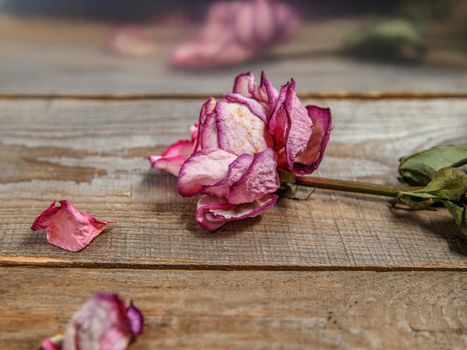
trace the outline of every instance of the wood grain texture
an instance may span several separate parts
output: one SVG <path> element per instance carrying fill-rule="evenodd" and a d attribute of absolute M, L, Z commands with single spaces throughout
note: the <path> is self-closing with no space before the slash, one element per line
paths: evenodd
<path fill-rule="evenodd" d="M 69 317 L 96 291 L 104 290 L 118 293 L 127 300 L 132 299 L 145 315 L 146 331 L 131 349 L 397 349 L 464 349 L 467 345 L 467 305 L 465 296 L 466 274 L 458 272 L 255 272 L 171 271 L 22 268 L 0 268 L 2 308 L 0 319 L 0 349 L 35 349 L 43 338 L 63 330 Z"/>
<path fill-rule="evenodd" d="M 319 190 L 307 201 L 281 200 L 277 206 L 260 217 L 228 225 L 218 233 L 213 235 L 202 232 L 194 222 L 195 199 L 178 196 L 173 176 L 150 170 L 145 158 L 148 154 L 161 152 L 165 146 L 179 138 L 186 137 L 188 128 L 196 118 L 201 101 L 178 101 L 172 100 L 107 102 L 55 100 L 0 101 L 0 164 L 0 264 L 76 265 L 93 266 L 100 265 L 161 267 L 189 266 L 215 268 L 303 269 L 326 268 L 466 268 L 466 247 L 464 242 L 456 238 L 457 228 L 446 212 L 411 212 L 391 209 L 387 199 Z M 464 141 L 467 133 L 467 99 L 453 100 L 416 100 L 366 101 L 324 100 L 306 101 L 332 106 L 335 127 L 325 160 L 316 175 L 336 178 L 395 183 L 397 160 L 400 156 L 435 144 Z M 93 213 L 102 219 L 117 221 L 80 254 L 67 253 L 48 244 L 43 234 L 30 232 L 30 225 L 35 217 L 53 201 L 65 198 L 71 199 L 80 210 Z"/>

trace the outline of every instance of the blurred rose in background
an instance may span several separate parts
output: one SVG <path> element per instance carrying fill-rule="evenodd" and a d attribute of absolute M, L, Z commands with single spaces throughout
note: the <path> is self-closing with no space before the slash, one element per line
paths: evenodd
<path fill-rule="evenodd" d="M 250 70 L 257 72 L 263 69 L 269 71 L 274 84 L 288 80 L 291 76 L 300 77 L 298 90 L 432 90 L 465 91 L 467 87 L 467 2 L 460 0 L 396 0 L 383 2 L 358 0 L 339 1 L 297 0 L 232 0 L 153 1 L 145 0 L 121 1 L 0 0 L 0 74 L 4 91 L 35 91 L 162 92 L 228 91 L 232 74 Z"/>

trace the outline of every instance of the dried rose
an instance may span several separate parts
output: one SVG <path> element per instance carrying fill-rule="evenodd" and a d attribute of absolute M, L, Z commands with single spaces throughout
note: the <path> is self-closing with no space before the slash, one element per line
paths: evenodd
<path fill-rule="evenodd" d="M 278 169 L 292 172 L 299 175 L 311 173 L 317 168 L 322 158 L 329 138 L 331 127 L 331 117 L 329 109 L 312 106 L 303 107 L 295 93 L 295 84 L 293 80 L 277 91 L 263 73 L 260 85 L 256 85 L 252 73 L 243 73 L 235 79 L 233 93 L 224 95 L 222 101 L 211 98 L 203 104 L 191 141 L 186 141 L 186 153 L 174 151 L 178 149 L 181 140 L 169 147 L 161 157 L 150 156 L 152 166 L 176 174 L 175 170 L 179 169 L 177 184 L 179 192 L 184 196 L 203 195 L 199 198 L 196 220 L 205 230 L 214 231 L 228 222 L 256 216 L 276 203 L 278 197 L 274 194 L 280 186 Z M 193 151 L 188 155 L 191 146 Z M 180 168 L 180 162 L 185 159 Z"/>
<path fill-rule="evenodd" d="M 101 221 L 91 214 L 81 213 L 75 209 L 70 201 L 66 200 L 61 200 L 58 207 L 55 201 L 37 217 L 31 227 L 32 231 L 42 230 L 46 232 L 48 242 L 60 248 L 73 252 L 77 252 L 88 246 L 94 238 L 100 234 L 108 224 L 113 223 L 110 221 Z"/>
<path fill-rule="evenodd" d="M 123 350 L 127 348 L 131 342 L 136 337 L 142 334 L 144 326 L 144 319 L 142 313 L 132 303 L 127 307 L 123 301 L 117 294 L 103 293 L 96 293 L 75 313 L 69 321 L 64 335 L 58 335 L 44 340 L 41 346 L 42 350 Z"/>
<path fill-rule="evenodd" d="M 260 53 L 267 47 L 289 40 L 297 31 L 299 23 L 299 18 L 297 14 L 289 5 L 273 0 L 256 0 L 252 1 L 215 2 L 209 9 L 207 20 L 198 37 L 179 45 L 174 51 L 171 58 L 171 62 L 174 66 L 185 67 L 202 67 L 207 68 L 238 63 L 247 60 Z"/>

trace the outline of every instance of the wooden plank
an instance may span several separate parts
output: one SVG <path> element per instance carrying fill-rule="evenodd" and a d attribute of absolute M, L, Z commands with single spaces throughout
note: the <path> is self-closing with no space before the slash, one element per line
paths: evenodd
<path fill-rule="evenodd" d="M 307 201 L 281 200 L 278 205 L 261 217 L 228 225 L 216 235 L 205 234 L 194 222 L 195 199 L 179 197 L 175 187 L 175 179 L 169 175 L 150 171 L 145 157 L 151 153 L 161 152 L 166 145 L 178 138 L 185 137 L 198 112 L 201 101 L 178 101 L 174 100 L 136 101 L 11 100 L 0 102 L 0 161 L 2 165 L 0 176 L 0 263 L 5 265 L 20 264 L 98 266 L 102 265 L 159 267 L 193 266 L 211 268 L 269 269 L 362 268 L 384 269 L 445 268 L 465 269 L 467 249 L 464 242 L 456 238 L 457 229 L 446 211 L 414 213 L 390 208 L 387 199 L 319 190 Z M 306 101 L 332 106 L 335 127 L 325 160 L 316 175 L 320 176 L 379 182 L 395 183 L 397 160 L 402 155 L 440 143 L 464 142 L 467 131 L 467 99 L 437 100 L 400 99 L 371 101 L 324 100 Z M 52 201 L 68 197 L 81 210 L 93 213 L 100 218 L 118 221 L 80 254 L 67 253 L 48 244 L 42 234 L 31 232 L 29 228 L 34 218 Z"/>
<path fill-rule="evenodd" d="M 0 273 L 1 283 L 2 312 L 0 316 L 0 349 L 35 349 L 42 339 L 63 330 L 67 320 L 94 292 L 103 290 L 118 293 L 127 300 L 132 299 L 143 311 L 146 321 L 146 331 L 131 349 L 302 349 L 311 347 L 315 349 L 462 349 L 467 346 L 467 305 L 465 296 L 466 274 L 459 272 L 263 272 L 171 271 L 30 268 L 1 268 Z"/>

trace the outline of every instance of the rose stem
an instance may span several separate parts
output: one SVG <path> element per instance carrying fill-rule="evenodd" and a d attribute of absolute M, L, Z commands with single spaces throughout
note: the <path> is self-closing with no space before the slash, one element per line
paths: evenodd
<path fill-rule="evenodd" d="M 319 177 L 297 176 L 295 183 L 299 185 L 325 189 L 368 194 L 392 197 L 396 197 L 399 192 L 416 189 L 421 187 L 397 186 L 353 181 L 333 179 Z"/>

